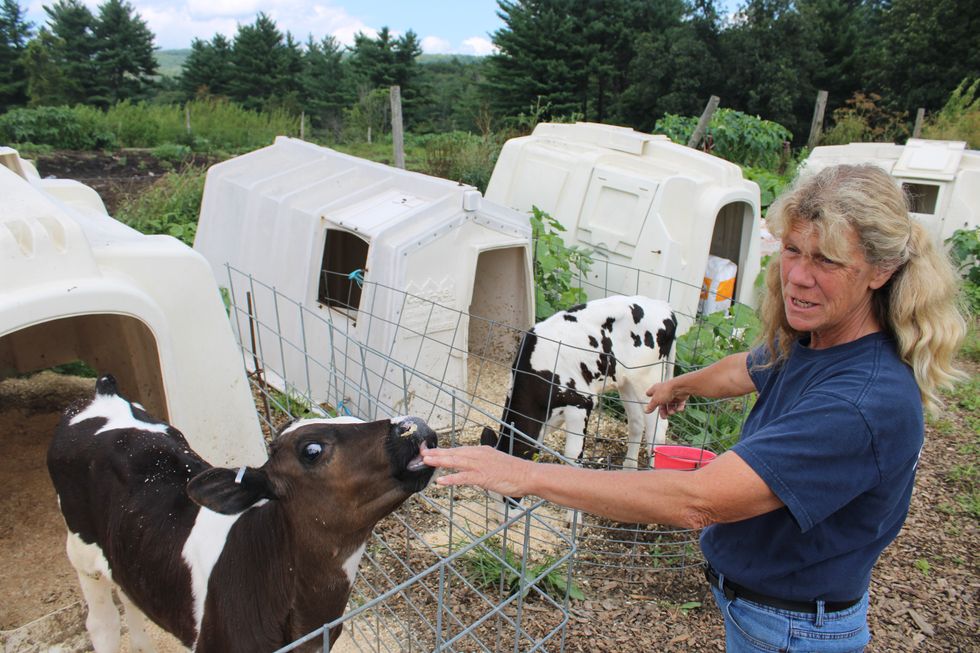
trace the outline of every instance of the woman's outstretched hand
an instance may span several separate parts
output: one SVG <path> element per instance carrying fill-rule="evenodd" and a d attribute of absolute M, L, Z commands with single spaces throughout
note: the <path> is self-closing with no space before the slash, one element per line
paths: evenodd
<path fill-rule="evenodd" d="M 534 463 L 508 454 L 489 446 L 463 446 L 447 448 L 429 448 L 422 451 L 423 462 L 430 467 L 455 469 L 457 471 L 436 477 L 436 483 L 443 486 L 466 485 L 474 485 L 509 497 L 520 497 L 531 493 L 528 489 L 528 476 Z"/>
<path fill-rule="evenodd" d="M 684 410 L 689 393 L 679 391 L 675 389 L 675 385 L 670 381 L 653 384 L 645 393 L 651 399 L 643 410 L 647 413 L 651 413 L 655 410 L 659 410 L 659 416 L 664 419 Z"/>

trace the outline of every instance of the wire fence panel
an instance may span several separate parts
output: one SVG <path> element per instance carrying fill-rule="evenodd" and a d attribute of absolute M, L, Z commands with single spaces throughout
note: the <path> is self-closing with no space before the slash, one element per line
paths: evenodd
<path fill-rule="evenodd" d="M 440 488 L 433 485 L 379 524 L 362 560 L 347 613 L 339 620 L 357 651 L 507 651 L 562 650 L 569 614 L 569 594 L 580 575 L 638 582 L 652 574 L 701 564 L 696 532 L 660 526 L 615 523 L 582 513 L 569 514 L 551 504 L 527 496 L 519 507 L 474 489 Z M 498 430 L 513 378 L 511 367 L 525 329 L 440 304 L 438 291 L 414 294 L 361 279 L 330 280 L 331 301 L 308 306 L 293 300 L 246 273 L 229 267 L 227 284 L 229 313 L 264 429 L 269 438 L 294 417 L 349 415 L 368 420 L 404 415 L 421 416 L 440 433 L 440 447 L 479 443 L 483 428 Z M 676 311 L 679 337 L 671 357 L 655 363 L 657 380 L 699 366 L 719 350 L 728 350 L 742 339 L 740 311 L 753 312 L 737 305 L 726 315 L 702 316 L 697 313 L 698 290 L 636 270 L 603 264 L 603 273 L 579 280 L 592 298 L 658 288 Z M 629 435 L 622 398 L 610 388 L 593 396 L 596 407 L 584 428 L 582 456 L 572 461 L 564 455 L 564 430 L 547 428 L 540 442 L 517 430 L 514 435 L 538 446 L 540 460 L 605 469 L 623 469 Z M 733 443 L 749 404 L 691 398 L 685 411 L 670 421 L 667 440 L 718 454 Z M 638 473 L 654 464 L 648 447 L 639 453 Z M 581 356 L 577 348 L 555 342 L 557 356 Z M 335 299 L 356 296 L 356 305 Z"/>

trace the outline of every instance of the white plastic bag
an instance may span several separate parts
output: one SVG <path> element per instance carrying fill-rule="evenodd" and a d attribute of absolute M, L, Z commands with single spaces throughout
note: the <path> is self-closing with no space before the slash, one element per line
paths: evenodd
<path fill-rule="evenodd" d="M 737 264 L 725 258 L 709 255 L 704 277 L 704 281 L 699 304 L 699 313 L 706 314 L 727 310 L 731 305 L 734 293 L 737 270 Z"/>

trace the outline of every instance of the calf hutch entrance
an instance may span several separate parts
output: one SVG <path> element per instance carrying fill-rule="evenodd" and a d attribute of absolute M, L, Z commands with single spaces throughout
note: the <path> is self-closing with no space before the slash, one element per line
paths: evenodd
<path fill-rule="evenodd" d="M 40 179 L 34 167 L 9 148 L 0 148 L 0 191 L 6 200 L 0 221 L 0 459 L 5 492 L 0 493 L 0 549 L 4 572 L 0 576 L 0 640 L 7 650 L 47 650 L 43 643 L 84 616 L 76 580 L 65 555 L 65 529 L 46 470 L 46 449 L 61 412 L 76 398 L 93 396 L 94 381 L 52 374 L 27 374 L 79 361 L 98 372 L 115 374 L 123 391 L 158 417 L 167 419 L 183 431 L 196 451 L 218 464 L 261 463 L 266 454 L 250 391 L 213 275 L 201 256 L 171 237 L 143 235 L 110 218 L 95 191 L 72 180 Z"/>

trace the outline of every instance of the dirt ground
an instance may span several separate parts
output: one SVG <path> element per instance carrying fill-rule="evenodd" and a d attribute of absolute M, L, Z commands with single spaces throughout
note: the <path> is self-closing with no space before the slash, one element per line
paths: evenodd
<path fill-rule="evenodd" d="M 916 651 L 980 652 L 978 613 L 980 531 L 977 518 L 956 502 L 966 487 L 957 478 L 957 470 L 976 469 L 976 453 L 980 438 L 975 426 L 980 416 L 950 404 L 945 417 L 947 428 L 929 427 L 908 522 L 895 542 L 886 550 L 875 569 L 871 589 L 870 621 L 873 638 L 869 652 Z M 47 377 L 0 382 L 0 476 L 5 482 L 0 498 L 0 635 L 57 609 L 75 604 L 80 599 L 76 580 L 64 554 L 64 528 L 44 463 L 45 452 L 59 413 L 75 396 L 90 394 L 92 381 Z M 627 583 L 587 569 L 577 579 L 587 599 L 570 603 L 571 619 L 565 641 L 566 651 L 723 651 L 723 626 L 698 571 L 649 573 L 641 582 Z M 127 154 L 124 161 L 93 156 L 59 155 L 38 161 L 40 174 L 78 179 L 97 189 L 111 211 L 124 193 L 155 179 L 135 162 L 142 157 Z M 972 375 L 980 374 L 980 364 L 963 362 Z M 102 172 L 120 173 L 103 184 Z M 8 650 L 45 650 L 14 646 Z M 141 179 L 126 183 L 128 173 Z"/>

